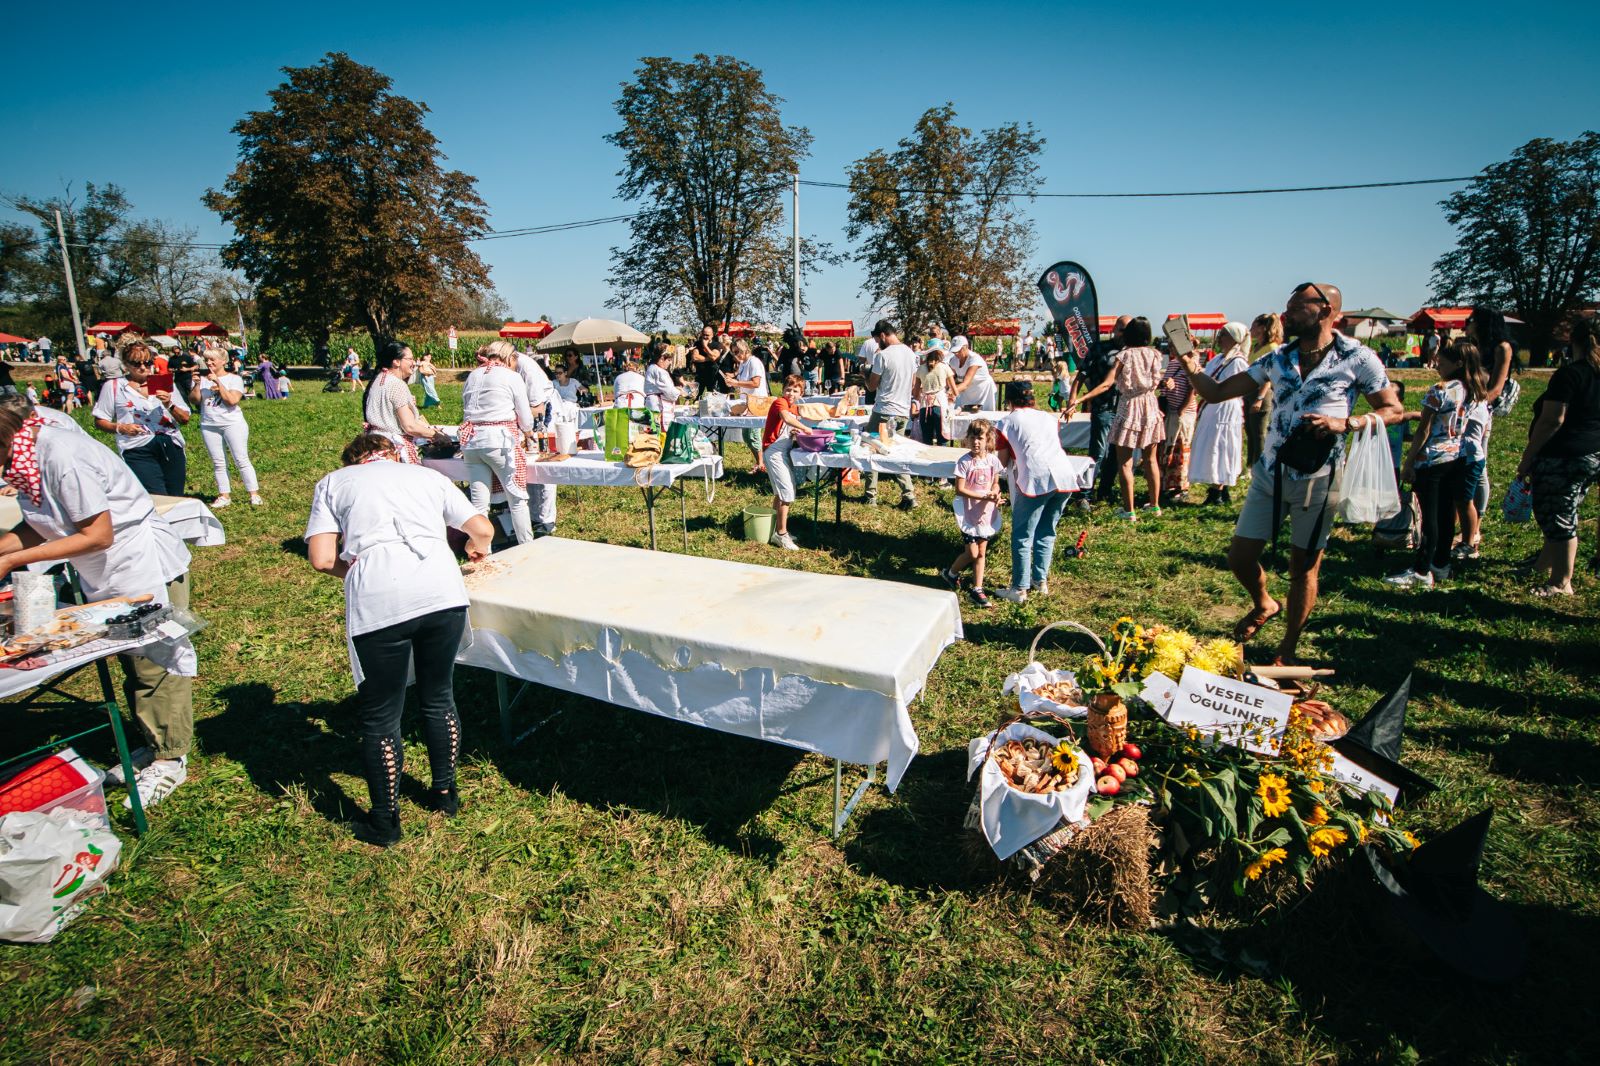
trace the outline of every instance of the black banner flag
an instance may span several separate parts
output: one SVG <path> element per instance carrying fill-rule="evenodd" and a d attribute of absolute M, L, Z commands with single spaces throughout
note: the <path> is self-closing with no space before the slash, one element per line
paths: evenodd
<path fill-rule="evenodd" d="M 1038 283 L 1042 296 L 1060 335 L 1066 340 L 1078 365 L 1083 366 L 1099 336 L 1098 305 L 1094 283 L 1087 270 L 1075 262 L 1063 261 L 1057 263 L 1044 272 Z"/>

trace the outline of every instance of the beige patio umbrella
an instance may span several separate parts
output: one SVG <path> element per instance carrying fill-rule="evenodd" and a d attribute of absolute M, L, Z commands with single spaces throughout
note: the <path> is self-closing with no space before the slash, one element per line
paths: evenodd
<path fill-rule="evenodd" d="M 604 393 L 600 379 L 598 352 L 599 347 L 640 347 L 651 341 L 648 336 L 622 322 L 592 318 L 586 318 L 573 322 L 563 323 L 537 344 L 537 349 L 542 352 L 589 351 L 595 368 L 597 401 L 603 401 Z"/>

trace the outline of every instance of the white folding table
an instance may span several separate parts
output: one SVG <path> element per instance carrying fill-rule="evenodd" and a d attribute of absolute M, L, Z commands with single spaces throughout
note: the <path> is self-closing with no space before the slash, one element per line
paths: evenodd
<path fill-rule="evenodd" d="M 716 481 L 722 477 L 722 461 L 720 456 L 702 456 L 686 464 L 657 464 L 647 467 L 633 468 L 622 462 L 604 460 L 601 451 L 583 451 L 564 461 L 534 461 L 533 456 L 527 456 L 527 479 L 530 484 L 586 486 L 638 487 L 646 504 L 651 549 L 657 548 L 655 504 L 658 495 L 675 489 L 680 498 L 680 516 L 683 524 L 684 550 L 688 550 L 685 482 L 697 476 Z M 442 459 L 424 458 L 423 465 L 439 472 L 456 482 L 465 482 L 469 479 L 464 459 L 458 456 Z"/>
<path fill-rule="evenodd" d="M 1071 418 L 1060 423 L 1059 436 L 1063 448 L 1069 451 L 1088 451 L 1091 417 L 1086 413 L 1074 413 Z M 1008 412 L 1001 411 L 979 411 L 975 412 L 957 411 L 949 415 L 947 422 L 952 440 L 959 441 L 964 438 L 967 430 L 973 420 L 981 417 L 995 423 Z"/>
<path fill-rule="evenodd" d="M 549 537 L 492 555 L 467 576 L 472 641 L 456 661 L 496 672 L 502 731 L 508 743 L 516 742 L 511 716 L 528 687 L 510 697 L 507 676 L 724 732 L 779 743 L 835 759 L 835 837 L 884 762 L 888 789 L 896 789 L 919 744 L 908 711 L 944 648 L 962 636 L 959 606 L 953 593 L 894 582 L 813 573 Z M 842 793 L 842 763 L 868 767 L 866 778 L 845 803 Z"/>

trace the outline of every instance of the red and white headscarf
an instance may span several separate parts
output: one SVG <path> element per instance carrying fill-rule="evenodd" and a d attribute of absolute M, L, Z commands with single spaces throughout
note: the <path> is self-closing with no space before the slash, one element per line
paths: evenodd
<path fill-rule="evenodd" d="M 21 492 L 26 493 L 36 506 L 42 503 L 42 476 L 36 453 L 36 434 L 39 427 L 46 425 L 43 417 L 35 413 L 24 420 L 10 445 L 10 454 L 4 473 L 6 481 Z"/>

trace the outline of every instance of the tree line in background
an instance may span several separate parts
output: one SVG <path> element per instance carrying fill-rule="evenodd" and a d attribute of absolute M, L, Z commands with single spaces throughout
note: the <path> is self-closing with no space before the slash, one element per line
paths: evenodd
<path fill-rule="evenodd" d="M 325 349 L 336 333 L 427 336 L 447 327 L 493 328 L 511 316 L 471 243 L 491 232 L 474 176 L 445 167 L 440 143 L 426 127 L 427 106 L 394 93 L 391 78 L 338 52 L 310 67 L 288 68 L 266 107 L 236 122 L 239 160 L 220 187 L 202 198 L 234 234 L 219 250 L 196 245 L 194 230 L 136 216 L 118 186 L 89 184 L 46 199 L 8 198 L 32 224 L 0 223 L 0 331 L 71 336 L 54 212 L 60 209 L 85 322 L 125 319 L 156 330 L 186 318 L 234 324 L 242 314 L 269 346 L 281 338 Z M 687 61 L 646 56 L 615 104 L 621 127 L 604 137 L 624 154 L 617 195 L 637 205 L 625 244 L 612 249 L 609 302 L 642 327 L 791 320 L 795 279 L 786 195 L 810 150 L 811 132 L 782 122 L 781 99 L 767 89 L 761 71 L 733 57 L 698 55 Z M 863 295 L 914 332 L 935 321 L 960 332 L 992 320 L 1026 316 L 1033 305 L 1035 230 L 1024 206 L 1040 191 L 1043 140 L 1029 123 L 975 132 L 960 125 L 952 103 L 930 108 L 892 149 L 873 149 L 848 168 L 847 254 L 814 237 L 802 239 L 801 276 L 852 258 L 864 271 Z M 1564 317 L 1600 296 L 1600 135 L 1590 132 L 1570 142 L 1532 140 L 1440 204 L 1458 232 L 1457 246 L 1436 261 L 1431 282 L 1438 302 L 1490 304 L 1524 319 L 1535 361 L 1560 341 Z"/>

